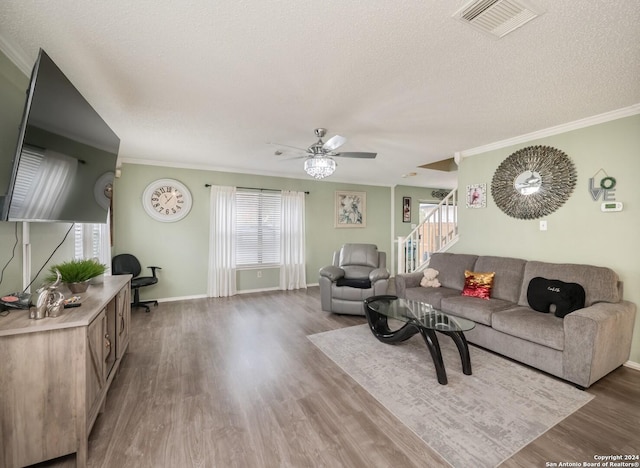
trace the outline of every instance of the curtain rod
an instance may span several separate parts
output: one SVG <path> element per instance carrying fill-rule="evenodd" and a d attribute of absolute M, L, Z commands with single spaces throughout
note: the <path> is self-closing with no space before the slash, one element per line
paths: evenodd
<path fill-rule="evenodd" d="M 253 187 L 252 187 L 235 187 L 239 189 L 253 190 L 266 191 L 271 191 L 280 192 L 283 190 L 279 189 L 257 188 Z M 212 186 L 212 184 L 205 183 L 205 187 L 207 187 L 207 188 Z M 310 192 L 305 190 L 304 194 L 309 194 Z"/>

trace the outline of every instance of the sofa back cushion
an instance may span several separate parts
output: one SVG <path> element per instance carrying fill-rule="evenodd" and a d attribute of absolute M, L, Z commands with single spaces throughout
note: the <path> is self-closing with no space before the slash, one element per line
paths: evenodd
<path fill-rule="evenodd" d="M 563 281 L 569 283 L 577 283 L 583 287 L 586 293 L 585 308 L 599 302 L 618 303 L 621 299 L 618 275 L 610 268 L 576 264 L 560 264 L 532 261 L 528 261 L 525 268 L 521 292 L 518 304 L 524 306 L 528 306 L 527 295 L 528 286 L 531 280 L 536 277 Z"/>
<path fill-rule="evenodd" d="M 454 289 L 462 291 L 465 283 L 465 270 L 475 271 L 474 266 L 478 257 L 477 255 L 445 253 L 434 253 L 431 257 L 429 263 L 429 268 L 432 268 L 440 272 L 437 278 L 440 282 L 442 287 Z"/>
<path fill-rule="evenodd" d="M 376 245 L 370 244 L 344 244 L 339 253 L 338 266 L 345 271 L 345 278 L 349 279 L 368 278 L 370 272 L 374 269 L 380 267 L 380 257 Z"/>
<path fill-rule="evenodd" d="M 479 256 L 474 267 L 475 271 L 482 272 L 495 272 L 491 294 L 491 298 L 501 299 L 515 303 L 519 300 L 525 267 L 527 261 L 523 259 L 503 257 L 487 256 Z"/>

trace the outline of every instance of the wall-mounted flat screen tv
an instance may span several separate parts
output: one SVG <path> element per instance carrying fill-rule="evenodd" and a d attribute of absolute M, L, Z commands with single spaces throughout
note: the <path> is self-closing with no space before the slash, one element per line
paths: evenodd
<path fill-rule="evenodd" d="M 10 221 L 105 223 L 107 219 L 113 181 L 120 141 L 118 137 L 44 51 L 40 50 L 30 81 L 15 154 L 11 166 L 12 173 L 0 214 L 0 221 Z"/>

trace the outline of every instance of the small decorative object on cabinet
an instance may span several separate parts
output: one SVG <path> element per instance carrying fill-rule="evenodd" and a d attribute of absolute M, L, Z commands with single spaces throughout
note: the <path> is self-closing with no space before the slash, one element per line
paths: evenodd
<path fill-rule="evenodd" d="M 103 274 L 106 270 L 106 265 L 102 264 L 95 260 L 91 259 L 80 259 L 61 263 L 50 267 L 50 275 L 46 278 L 47 282 L 52 282 L 56 281 L 59 272 L 62 282 L 66 284 L 70 291 L 75 294 L 85 292 L 89 286 L 90 280 Z"/>

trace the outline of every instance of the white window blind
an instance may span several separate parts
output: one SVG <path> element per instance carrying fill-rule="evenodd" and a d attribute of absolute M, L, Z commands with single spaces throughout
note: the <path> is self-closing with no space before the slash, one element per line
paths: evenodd
<path fill-rule="evenodd" d="M 108 266 L 107 271 L 110 270 L 111 255 L 109 229 L 109 224 L 76 223 L 74 227 L 74 255 L 75 259 L 94 259 Z"/>
<path fill-rule="evenodd" d="M 76 223 L 74 228 L 75 240 L 75 259 L 99 259 L 101 256 L 101 245 L 102 241 L 101 234 L 101 224 L 86 224 Z"/>
<path fill-rule="evenodd" d="M 44 157 L 39 150 L 33 149 L 25 146 L 20 156 L 20 164 L 16 178 L 12 199 L 11 210 L 10 217 L 17 216 L 24 208 L 24 203 L 32 186 L 32 181 L 36 179 L 40 166 Z"/>
<path fill-rule="evenodd" d="M 278 265 L 280 261 L 280 240 L 281 196 L 280 192 L 248 191 L 238 190 L 236 194 L 236 266 L 251 266 Z"/>
<path fill-rule="evenodd" d="M 84 259 L 84 249 L 83 228 L 83 224 L 77 223 L 74 226 L 74 258 L 77 260 Z"/>

